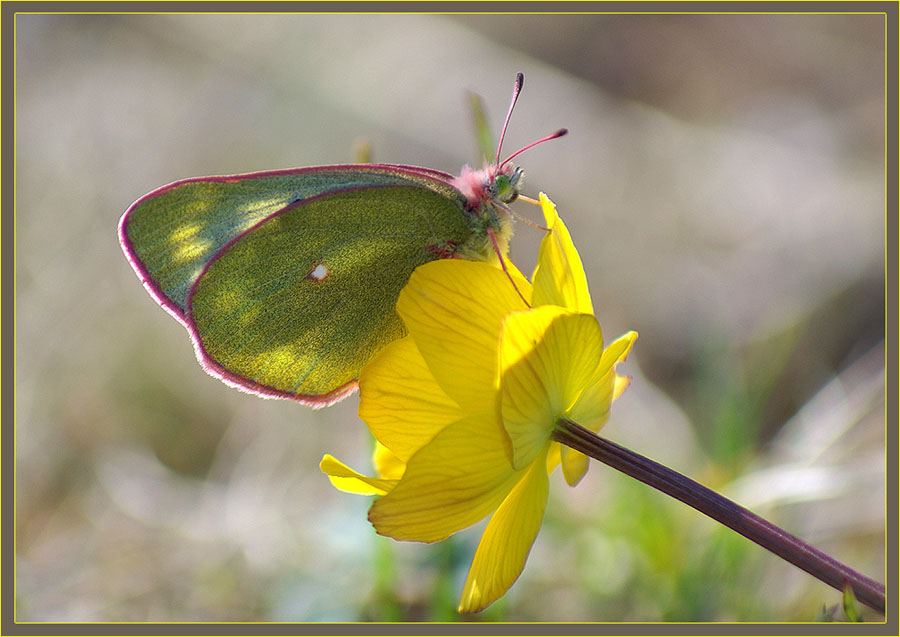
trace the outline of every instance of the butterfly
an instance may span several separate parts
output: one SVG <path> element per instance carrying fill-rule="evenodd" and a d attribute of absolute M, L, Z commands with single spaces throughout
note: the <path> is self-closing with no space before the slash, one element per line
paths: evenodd
<path fill-rule="evenodd" d="M 510 160 L 534 145 L 567 134 L 564 128 L 531 144 L 500 162 L 500 151 L 511 114 L 525 79 L 519 72 L 494 161 L 477 170 L 465 166 L 458 177 L 430 168 L 391 164 L 329 165 L 224 176 L 189 178 L 165 185 L 139 198 L 122 215 L 118 229 L 120 243 L 129 262 L 151 296 L 189 331 L 198 361 L 207 372 L 234 387 L 266 397 L 291 399 L 316 407 L 335 403 L 354 391 L 359 372 L 383 346 L 405 335 L 405 329 L 394 308 L 399 292 L 417 266 L 442 257 L 504 262 L 511 234 L 510 203 L 518 197 L 523 173 Z"/>

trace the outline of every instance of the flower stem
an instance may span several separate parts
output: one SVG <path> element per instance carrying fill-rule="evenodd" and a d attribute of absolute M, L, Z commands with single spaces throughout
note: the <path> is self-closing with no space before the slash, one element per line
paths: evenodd
<path fill-rule="evenodd" d="M 883 614 L 885 610 L 885 589 L 882 584 L 854 570 L 732 501 L 680 473 L 603 438 L 567 419 L 560 419 L 553 434 L 553 439 L 606 464 L 679 500 L 721 523 L 838 590 L 843 591 L 846 584 L 850 586 L 859 601 Z"/>

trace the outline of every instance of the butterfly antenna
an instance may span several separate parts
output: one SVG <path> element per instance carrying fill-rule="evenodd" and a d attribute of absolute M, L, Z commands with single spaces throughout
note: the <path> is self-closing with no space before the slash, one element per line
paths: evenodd
<path fill-rule="evenodd" d="M 569 130 L 562 128 L 553 133 L 542 138 L 520 149 L 511 155 L 498 165 L 501 167 L 508 163 L 517 156 L 535 146 L 544 142 L 559 138 L 567 134 Z"/>
<path fill-rule="evenodd" d="M 522 299 L 526 306 L 530 308 L 531 304 L 524 297 L 516 285 L 506 265 L 506 260 L 501 251 L 494 232 L 492 228 L 488 227 L 487 231 L 495 251 L 499 258 L 501 266 L 504 272 L 509 279 L 520 298 Z"/>
<path fill-rule="evenodd" d="M 499 167 L 499 160 L 502 146 L 510 118 L 524 83 L 524 74 L 520 72 L 517 74 L 512 97 L 511 102 L 499 139 L 495 161 Z"/>

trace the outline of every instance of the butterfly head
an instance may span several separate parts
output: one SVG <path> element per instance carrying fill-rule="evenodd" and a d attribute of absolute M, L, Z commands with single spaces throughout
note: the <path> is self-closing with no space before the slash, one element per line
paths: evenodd
<path fill-rule="evenodd" d="M 459 177 L 452 180 L 451 184 L 461 192 L 466 202 L 466 208 L 470 210 L 476 209 L 483 205 L 498 204 L 504 205 L 512 202 L 518 197 L 523 181 L 524 172 L 521 168 L 508 164 L 501 166 L 494 164 L 486 164 L 481 170 L 475 170 L 468 166 L 463 167 Z"/>
<path fill-rule="evenodd" d="M 519 167 L 506 163 L 488 183 L 485 188 L 491 199 L 506 204 L 513 202 L 518 196 L 524 181 L 524 171 Z"/>

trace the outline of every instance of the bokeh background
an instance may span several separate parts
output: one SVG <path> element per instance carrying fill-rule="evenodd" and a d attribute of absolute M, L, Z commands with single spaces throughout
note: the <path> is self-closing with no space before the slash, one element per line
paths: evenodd
<path fill-rule="evenodd" d="M 16 20 L 17 151 L 16 590 L 18 621 L 339 621 L 406 620 L 677 621 L 814 621 L 840 601 L 838 593 L 687 507 L 598 463 L 575 490 L 555 475 L 546 520 L 522 577 L 505 598 L 480 615 L 460 619 L 454 611 L 480 527 L 438 545 L 401 544 L 375 536 L 365 517 L 369 499 L 336 492 L 316 466 L 326 451 L 366 471 L 372 442 L 356 415 L 357 397 L 323 411 L 238 393 L 202 372 L 184 330 L 150 299 L 127 264 L 116 240 L 116 221 L 131 201 L 159 185 L 184 177 L 352 161 L 361 143 L 370 143 L 376 161 L 417 164 L 456 173 L 463 163 L 478 162 L 468 92 L 483 95 L 494 131 L 499 130 L 517 70 L 525 73 L 526 84 L 506 140 L 510 151 L 565 125 L 571 134 L 523 155 L 527 195 L 547 191 L 566 220 L 584 259 L 598 317 L 610 337 L 635 328 L 641 335 L 624 371 L 634 377 L 603 434 L 715 488 L 881 582 L 885 567 L 884 277 L 884 19 L 878 15 L 595 15 L 591 16 L 275 15 L 17 15 Z M 540 233 L 520 223 L 512 254 L 524 271 L 534 267 Z M 519 213 L 538 219 L 538 210 L 520 203 Z"/>

